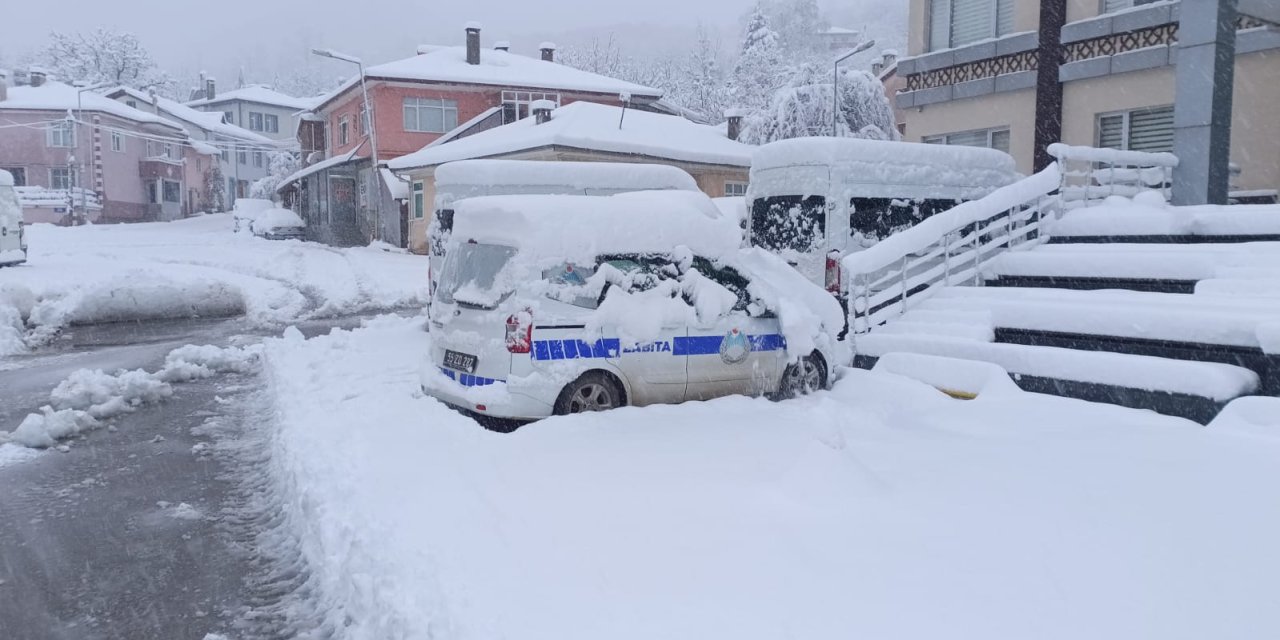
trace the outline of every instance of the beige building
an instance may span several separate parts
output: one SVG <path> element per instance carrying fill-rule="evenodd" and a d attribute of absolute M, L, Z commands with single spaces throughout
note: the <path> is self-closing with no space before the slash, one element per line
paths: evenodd
<path fill-rule="evenodd" d="M 898 62 L 897 74 L 906 80 L 896 104 L 904 112 L 904 140 L 995 147 L 1011 153 L 1024 173 L 1048 163 L 1044 148 L 1050 142 L 1150 151 L 1173 151 L 1174 98 L 1179 2 L 1172 0 L 910 0 L 909 56 Z M 1230 160 L 1238 172 L 1231 180 L 1236 191 L 1265 191 L 1280 188 L 1280 118 L 1275 115 L 1280 99 L 1280 25 L 1246 14 L 1244 3 L 1238 20 Z M 1045 61 L 1057 61 L 1055 68 L 1041 68 Z"/>
<path fill-rule="evenodd" d="M 654 113 L 578 101 L 519 121 L 474 133 L 461 126 L 457 137 L 446 137 L 418 151 L 387 162 L 389 168 L 410 183 L 413 194 L 409 228 L 409 249 L 425 254 L 435 192 L 435 170 L 439 165 L 460 160 L 487 159 L 644 163 L 674 166 L 690 174 L 703 192 L 712 197 L 742 196 L 746 193 L 753 147 L 737 141 L 727 128 L 697 124 L 679 116 Z"/>

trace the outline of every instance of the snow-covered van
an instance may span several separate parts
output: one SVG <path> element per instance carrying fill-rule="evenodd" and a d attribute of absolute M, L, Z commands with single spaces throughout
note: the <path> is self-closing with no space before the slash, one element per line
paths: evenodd
<path fill-rule="evenodd" d="M 736 220 L 722 214 L 705 194 L 677 191 L 628 193 L 611 196 L 496 196 L 462 200 L 433 303 L 431 352 L 422 372 L 423 391 L 448 404 L 487 417 L 522 420 L 620 407 L 699 400 L 732 394 L 791 396 L 827 386 L 834 371 L 848 359 L 836 337 L 845 322 L 837 301 L 774 255 L 757 249 L 742 249 Z"/>
<path fill-rule="evenodd" d="M 749 244 L 780 255 L 810 279 L 842 297 L 838 259 L 963 201 L 980 198 L 1019 179 L 1012 156 L 997 150 L 973 147 L 841 138 L 803 138 L 774 142 L 758 148 L 753 155 L 747 198 L 749 209 Z"/>
<path fill-rule="evenodd" d="M 26 261 L 27 253 L 22 209 L 15 189 L 13 176 L 9 172 L 0 170 L 0 266 L 16 265 Z"/>
<path fill-rule="evenodd" d="M 435 184 L 434 215 L 428 229 L 430 281 L 432 288 L 436 285 L 454 223 L 455 203 L 463 199 L 482 196 L 534 194 L 587 195 L 603 196 L 636 191 L 659 190 L 699 191 L 696 181 L 685 171 L 666 165 L 594 162 L 567 162 L 500 160 L 464 160 L 445 164 L 437 168 L 434 175 Z"/>

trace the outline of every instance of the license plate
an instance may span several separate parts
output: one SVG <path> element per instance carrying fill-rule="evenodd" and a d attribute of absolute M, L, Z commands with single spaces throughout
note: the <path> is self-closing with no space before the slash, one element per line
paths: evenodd
<path fill-rule="evenodd" d="M 477 365 L 477 357 L 473 355 L 458 352 L 450 350 L 446 350 L 444 360 L 444 366 L 467 373 L 474 373 Z"/>

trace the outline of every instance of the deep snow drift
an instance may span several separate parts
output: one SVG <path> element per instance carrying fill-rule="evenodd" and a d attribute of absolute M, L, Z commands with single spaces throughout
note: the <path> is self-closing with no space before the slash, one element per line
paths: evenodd
<path fill-rule="evenodd" d="M 0 269 L 0 356 L 23 352 L 69 324 L 144 319 L 246 314 L 258 326 L 281 325 L 301 318 L 330 316 L 424 304 L 427 290 L 427 258 L 369 248 L 336 249 L 322 245 L 292 241 L 274 242 L 231 232 L 234 224 L 230 213 L 197 217 L 174 222 L 64 228 L 36 224 L 28 228 L 30 255 L 26 266 Z"/>
<path fill-rule="evenodd" d="M 833 391 L 781 404 L 743 397 L 545 420 L 509 436 L 493 434 L 417 392 L 417 371 L 430 339 L 417 321 L 383 317 L 362 329 L 305 341 L 295 330 L 265 344 L 264 361 L 279 420 L 273 463 L 284 492 L 285 516 L 298 530 L 331 626 L 350 638 L 941 638 L 1254 638 L 1280 635 L 1280 610 L 1274 602 L 1280 570 L 1280 507 L 1269 488 L 1280 486 L 1280 437 L 1268 436 L 1267 406 L 1242 406 L 1233 419 L 1207 428 L 1150 413 L 1024 393 L 1007 384 L 982 386 L 978 400 L 956 401 L 925 385 L 889 373 L 846 370 Z"/>

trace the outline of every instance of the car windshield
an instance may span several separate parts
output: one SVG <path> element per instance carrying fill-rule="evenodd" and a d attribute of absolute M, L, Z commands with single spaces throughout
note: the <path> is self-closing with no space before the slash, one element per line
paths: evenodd
<path fill-rule="evenodd" d="M 447 258 L 436 295 L 439 301 L 448 304 L 459 304 L 476 308 L 493 309 L 507 292 L 504 287 L 497 286 L 497 278 L 516 252 L 515 248 L 502 245 L 467 243 L 456 247 Z"/>

